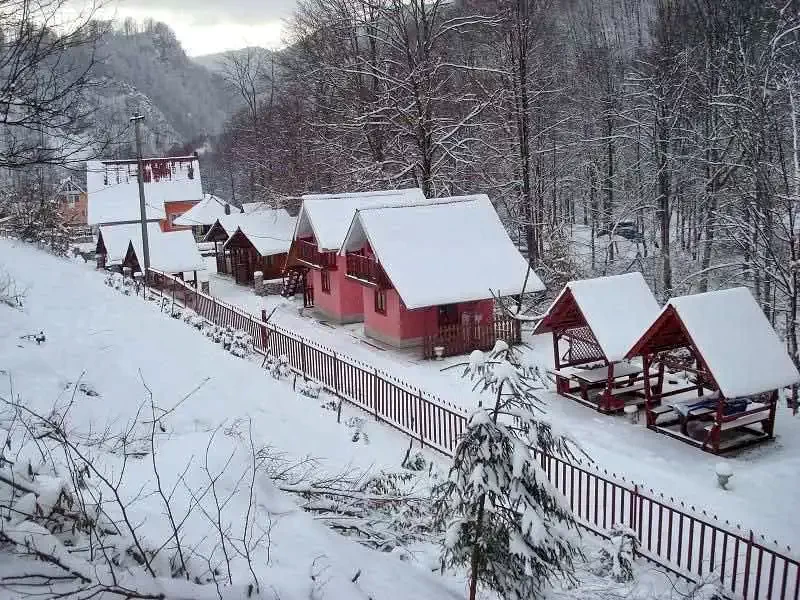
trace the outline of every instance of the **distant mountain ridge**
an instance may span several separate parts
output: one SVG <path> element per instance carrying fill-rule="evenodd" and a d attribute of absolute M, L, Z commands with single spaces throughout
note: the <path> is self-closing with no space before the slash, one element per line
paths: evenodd
<path fill-rule="evenodd" d="M 98 49 L 99 60 L 94 72 L 99 84 L 87 100 L 95 111 L 91 126 L 99 131 L 116 131 L 126 127 L 131 116 L 137 113 L 144 114 L 143 140 L 147 151 L 151 153 L 163 153 L 176 145 L 184 145 L 219 133 L 225 123 L 241 105 L 238 97 L 219 73 L 188 57 L 171 29 L 162 23 L 149 22 L 142 26 L 126 23 L 124 29 L 114 29 L 101 38 Z M 124 135 L 115 153 L 122 155 L 130 152 L 133 137 L 123 131 Z"/>
<path fill-rule="evenodd" d="M 226 61 L 230 58 L 234 58 L 243 56 L 252 51 L 262 52 L 268 55 L 272 52 L 266 48 L 255 46 L 238 49 L 192 57 L 190 59 L 202 66 L 215 73 L 220 74 L 224 73 Z"/>

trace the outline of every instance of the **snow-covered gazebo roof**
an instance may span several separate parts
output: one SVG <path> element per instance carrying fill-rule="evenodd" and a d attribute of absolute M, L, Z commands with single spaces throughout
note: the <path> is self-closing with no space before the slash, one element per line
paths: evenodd
<path fill-rule="evenodd" d="M 800 383 L 800 375 L 776 333 L 747 288 L 739 287 L 671 299 L 654 321 L 627 353 L 632 356 L 674 345 L 676 339 L 691 344 L 700 355 L 708 371 L 724 396 L 729 399 L 753 395 Z"/>
<path fill-rule="evenodd" d="M 136 238 L 141 246 L 141 223 L 101 226 L 99 229 L 98 242 L 97 246 L 98 252 L 105 250 L 107 266 L 120 265 L 123 261 L 128 249 L 129 243 Z M 153 238 L 162 234 L 162 232 L 158 223 L 147 223 L 148 239 Z"/>
<path fill-rule="evenodd" d="M 528 273 L 527 291 L 542 291 L 544 286 L 536 274 L 528 271 L 528 265 L 509 237 L 488 197 L 482 194 L 470 196 L 443 198 L 401 206 L 366 207 L 357 210 L 341 250 L 357 250 L 368 242 L 378 261 L 408 309 L 491 298 L 493 294 L 503 296 L 521 293 Z"/>
<path fill-rule="evenodd" d="M 188 230 L 163 232 L 153 236 L 148 236 L 148 241 L 150 257 L 150 266 L 154 269 L 171 274 L 205 270 L 205 263 L 199 252 L 193 234 Z M 131 239 L 128 251 L 128 257 L 132 251 L 141 266 L 142 244 L 141 237 Z"/>
<path fill-rule="evenodd" d="M 203 199 L 189 210 L 175 219 L 174 224 L 180 226 L 208 226 L 213 225 L 218 218 L 226 215 L 226 206 L 230 205 L 216 196 L 207 193 L 203 195 Z"/>
<path fill-rule="evenodd" d="M 288 252 L 292 242 L 296 219 L 283 209 L 263 209 L 258 211 L 241 215 L 237 222 L 237 229 L 235 233 L 231 234 L 225 246 L 233 242 L 236 236 L 240 234 L 245 237 L 261 256 L 269 256 Z"/>
<path fill-rule="evenodd" d="M 137 172 L 137 160 L 99 160 L 87 161 L 87 166 L 88 224 L 95 225 L 128 223 L 140 220 L 140 211 Z M 160 220 L 165 218 L 164 202 L 189 201 L 200 201 L 203 196 L 198 159 L 194 156 L 183 157 L 153 158 L 144 159 L 146 214 L 147 220 Z"/>
<path fill-rule="evenodd" d="M 341 247 L 356 210 L 378 206 L 399 205 L 417 201 L 425 201 L 425 196 L 419 188 L 406 189 L 334 194 L 312 194 L 304 195 L 294 234 L 295 239 L 308 235 L 313 235 L 320 251 L 338 251 Z"/>
<path fill-rule="evenodd" d="M 590 329 L 601 351 L 608 361 L 615 362 L 623 359 L 633 344 L 658 315 L 660 309 L 658 303 L 640 272 L 568 282 L 551 305 L 534 331 L 535 335 L 559 329 L 586 327 Z"/>

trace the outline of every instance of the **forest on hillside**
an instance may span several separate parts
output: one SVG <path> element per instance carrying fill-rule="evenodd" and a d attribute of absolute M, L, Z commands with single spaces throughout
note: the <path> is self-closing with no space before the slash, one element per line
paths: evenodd
<path fill-rule="evenodd" d="M 247 105 L 227 126 L 206 172 L 214 191 L 230 197 L 273 200 L 308 190 L 349 190 L 416 185 L 431 197 L 484 191 L 490 195 L 537 269 L 553 284 L 581 275 L 641 269 L 660 298 L 737 284 L 748 284 L 774 324 L 787 333 L 795 357 L 797 336 L 800 176 L 797 105 L 800 86 L 797 0 L 485 0 L 301 0 L 289 26 L 288 48 L 279 55 L 252 52 L 240 58 L 227 73 Z M 585 251 L 571 252 L 578 240 Z"/>

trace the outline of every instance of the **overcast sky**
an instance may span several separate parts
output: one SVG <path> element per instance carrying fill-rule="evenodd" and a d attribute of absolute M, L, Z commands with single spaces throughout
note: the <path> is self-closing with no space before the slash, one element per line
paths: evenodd
<path fill-rule="evenodd" d="M 167 23 L 175 32 L 188 54 L 194 56 L 250 46 L 276 47 L 280 45 L 282 38 L 282 20 L 291 14 L 295 0 L 111 0 L 107 5 L 104 16 L 115 16 L 121 19 L 130 16 L 138 20 L 150 18 Z"/>

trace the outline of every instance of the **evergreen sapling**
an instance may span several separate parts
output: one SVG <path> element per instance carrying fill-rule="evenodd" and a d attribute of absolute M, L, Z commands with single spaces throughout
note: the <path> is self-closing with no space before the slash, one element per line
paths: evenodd
<path fill-rule="evenodd" d="M 441 557 L 443 568 L 468 568 L 470 573 L 469 600 L 475 600 L 478 584 L 494 591 L 502 598 L 510 600 L 543 599 L 546 587 L 559 580 L 574 584 L 574 561 L 581 551 L 569 541 L 575 520 L 561 493 L 551 485 L 533 450 L 569 460 L 574 459 L 574 445 L 567 439 L 554 433 L 550 424 L 540 418 L 543 413 L 536 391 L 544 387 L 538 379 L 530 376 L 530 369 L 523 369 L 513 351 L 504 344 L 499 344 L 485 361 L 473 352 L 463 374 L 477 381 L 474 388 L 493 393 L 494 403 L 492 407 L 479 406 L 470 416 L 466 431 L 458 444 L 448 479 L 434 489 L 435 523 L 446 531 Z"/>

